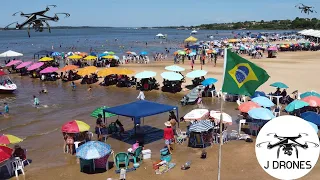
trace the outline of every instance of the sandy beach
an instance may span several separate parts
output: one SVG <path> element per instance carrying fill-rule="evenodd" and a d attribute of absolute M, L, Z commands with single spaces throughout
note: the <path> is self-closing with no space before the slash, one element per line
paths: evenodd
<path fill-rule="evenodd" d="M 159 151 L 164 145 L 164 141 L 160 140 L 145 146 L 152 151 L 152 159 L 143 161 L 142 166 L 135 171 L 127 173 L 127 179 L 132 180 L 163 179 L 183 179 L 187 180 L 196 179 L 216 179 L 218 163 L 218 145 L 205 149 L 208 153 L 207 160 L 200 159 L 201 149 L 196 149 L 188 148 L 186 144 L 182 145 L 175 145 L 173 153 L 173 158 L 172 162 L 176 163 L 176 167 L 172 170 L 162 175 L 156 175 L 152 167 L 152 163 L 159 160 Z M 313 81 L 319 73 L 320 62 L 318 59 L 320 52 L 279 52 L 277 58 L 269 59 L 265 58 L 259 59 L 252 59 L 246 55 L 244 57 L 254 62 L 266 70 L 271 77 L 268 82 L 258 89 L 268 93 L 276 90 L 268 85 L 277 81 L 285 82 L 289 87 L 288 94 L 297 89 L 302 92 L 310 90 L 320 90 L 320 83 Z M 222 168 L 221 174 L 222 179 L 231 180 L 242 179 L 263 180 L 272 179 L 272 177 L 265 173 L 259 165 L 255 156 L 254 143 L 249 143 L 242 141 L 231 141 L 223 145 Z M 81 173 L 75 157 L 67 154 L 59 153 L 59 159 L 66 161 L 63 163 L 57 163 L 57 165 L 48 167 L 43 163 L 39 164 L 40 159 L 37 155 L 37 150 L 28 154 L 30 158 L 35 160 L 30 167 L 26 167 L 26 180 L 40 180 L 44 179 L 49 180 L 62 179 L 66 180 L 94 178 L 104 180 L 110 177 L 117 179 L 119 175 L 114 173 L 115 167 L 108 172 L 97 174 L 89 174 Z M 172 61 L 164 61 L 147 64 L 128 64 L 119 66 L 139 72 L 144 70 L 148 70 L 157 72 L 157 78 L 158 82 L 162 83 L 161 73 L 165 71 L 164 67 L 168 65 L 173 65 Z M 219 80 L 216 84 L 217 89 L 221 89 L 223 74 L 223 59 L 219 58 L 216 68 L 211 62 L 204 65 L 203 69 L 208 71 L 207 77 L 213 77 Z M 115 145 L 114 152 L 124 151 L 131 146 L 111 138 L 107 140 L 111 146 Z M 317 163 L 313 170 L 306 176 L 301 179 L 318 179 L 320 176 L 320 163 Z M 212 100 L 208 98 L 205 101 L 205 107 L 211 110 L 219 108 L 219 104 L 218 100 Z M 167 93 L 153 92 L 147 92 L 146 96 L 152 93 L 163 94 L 168 98 L 181 95 L 187 93 L 187 89 L 179 94 L 173 95 Z M 180 170 L 180 166 L 187 161 L 192 161 L 191 168 L 186 171 Z M 186 60 L 186 64 L 178 64 L 187 69 L 183 74 L 191 71 L 190 63 Z M 159 128 L 163 128 L 161 121 L 160 123 L 152 124 Z M 199 61 L 197 61 L 194 69 L 200 69 Z M 225 103 L 233 109 L 236 107 L 235 103 L 231 104 Z M 182 131 L 186 128 L 186 124 L 181 124 Z M 187 78 L 186 84 L 190 84 L 192 80 Z M 118 95 L 128 92 L 121 90 Z M 137 90 L 131 89 L 129 90 L 137 94 Z M 101 92 L 101 88 L 93 89 Z M 50 149 L 45 149 L 42 151 L 50 151 Z M 83 88 L 78 91 L 86 91 Z M 107 87 L 111 89 L 117 87 Z M 23 175 L 18 178 L 23 179 Z M 233 114 L 238 113 L 234 110 Z M 92 118 L 90 123 L 93 124 Z M 182 111 L 187 113 L 187 110 Z M 125 129 L 130 129 L 130 126 Z"/>

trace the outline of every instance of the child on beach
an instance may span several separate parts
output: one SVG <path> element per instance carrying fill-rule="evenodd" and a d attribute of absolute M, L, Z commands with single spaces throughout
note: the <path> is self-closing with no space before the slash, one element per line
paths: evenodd
<path fill-rule="evenodd" d="M 92 89 L 92 87 L 90 85 L 87 91 L 89 91 L 89 93 Z"/>
<path fill-rule="evenodd" d="M 34 97 L 34 103 L 33 103 L 35 107 L 38 107 L 39 105 L 39 100 L 34 94 L 33 99 Z"/>
<path fill-rule="evenodd" d="M 76 90 L 76 86 L 73 80 L 71 83 L 72 91 L 75 91 Z"/>

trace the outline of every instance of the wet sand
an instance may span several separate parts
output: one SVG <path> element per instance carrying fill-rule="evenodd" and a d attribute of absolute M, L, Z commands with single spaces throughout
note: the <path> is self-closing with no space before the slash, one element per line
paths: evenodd
<path fill-rule="evenodd" d="M 52 82 L 43 83 L 38 80 L 33 80 L 27 77 L 13 76 L 13 80 L 17 83 L 19 90 L 15 95 L 7 96 L 1 95 L 2 100 L 10 103 L 11 117 L 7 119 L 0 118 L 0 133 L 8 133 L 27 138 L 20 144 L 28 149 L 28 157 L 34 161 L 26 170 L 26 179 L 64 179 L 68 180 L 93 178 L 105 180 L 109 177 L 118 178 L 114 167 L 108 172 L 99 174 L 89 175 L 81 173 L 75 157 L 62 153 L 63 142 L 60 127 L 64 122 L 74 119 L 84 120 L 93 128 L 96 120 L 88 115 L 98 106 L 113 106 L 136 100 L 138 93 L 134 88 L 122 88 L 93 86 L 93 92 L 86 92 L 88 85 L 78 85 L 75 92 L 71 91 L 70 83 Z M 146 160 L 138 170 L 134 172 L 127 173 L 127 179 L 137 180 L 142 179 L 216 179 L 218 146 L 217 145 L 207 148 L 208 156 L 206 160 L 200 159 L 201 149 L 188 148 L 184 145 L 176 145 L 173 156 L 173 162 L 177 164 L 174 169 L 162 175 L 155 175 L 151 163 L 159 159 L 159 151 L 165 144 L 160 140 L 145 146 L 153 151 L 152 160 Z M 318 59 L 320 52 L 280 52 L 277 58 L 271 59 L 253 59 L 252 61 L 264 68 L 271 77 L 259 90 L 270 92 L 276 90 L 268 85 L 276 81 L 282 81 L 289 86 L 289 93 L 297 89 L 301 91 L 314 90 L 320 91 L 320 84 L 313 80 L 319 73 L 320 63 Z M 273 179 L 262 170 L 257 162 L 254 151 L 254 143 L 247 143 L 243 141 L 231 141 L 223 146 L 222 179 Z M 153 91 L 145 93 L 146 99 L 179 106 L 180 117 L 197 106 L 190 106 L 180 107 L 179 101 L 185 92 L 174 94 Z M 164 67 L 173 63 L 165 61 L 145 65 L 137 64 L 128 64 L 122 66 L 139 72 L 145 70 L 157 71 L 157 81 L 162 83 L 161 73 L 165 71 Z M 216 68 L 211 62 L 202 67 L 209 72 L 206 77 L 213 77 L 219 80 L 216 85 L 217 90 L 221 88 L 223 72 L 223 60 L 219 59 Z M 45 85 L 50 94 L 39 96 L 41 103 L 49 106 L 38 109 L 32 108 L 32 95 L 39 91 Z M 146 118 L 145 124 L 161 129 L 169 114 L 164 114 Z M 127 151 L 130 145 L 111 138 L 107 140 L 115 152 Z M 205 106 L 211 110 L 219 110 L 220 104 L 218 99 L 205 98 Z M 224 107 L 225 111 L 234 117 L 238 114 L 235 103 L 225 103 Z M 320 162 L 304 179 L 316 179 L 320 177 Z M 126 130 L 131 129 L 133 125 L 132 121 L 127 118 L 119 117 Z M 188 171 L 181 171 L 180 166 L 190 159 L 193 163 Z M 191 71 L 189 60 L 185 65 L 181 65 L 187 69 L 185 73 Z M 201 69 L 198 60 L 195 69 Z M 181 130 L 185 129 L 186 125 L 181 123 Z M 187 78 L 187 85 L 192 81 Z M 236 123 L 230 128 L 236 128 Z M 113 122 L 116 118 L 109 118 Z"/>

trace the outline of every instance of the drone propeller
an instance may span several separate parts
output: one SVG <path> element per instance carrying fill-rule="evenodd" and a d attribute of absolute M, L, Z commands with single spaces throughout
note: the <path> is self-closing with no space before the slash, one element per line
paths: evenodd
<path fill-rule="evenodd" d="M 294 7 L 299 7 L 301 4 L 304 8 L 305 5 L 301 3 L 300 3 Z"/>
<path fill-rule="evenodd" d="M 56 17 L 58 14 L 64 14 L 65 15 L 65 19 L 66 18 L 70 17 L 70 14 L 68 13 L 55 13 Z"/>
<path fill-rule="evenodd" d="M 15 13 L 11 16 L 17 16 L 15 15 L 19 13 L 22 14 L 24 13 L 21 11 L 19 11 Z"/>
<path fill-rule="evenodd" d="M 268 143 L 269 145 L 271 141 L 266 141 L 264 142 L 259 143 L 255 146 L 259 148 L 260 148 L 262 144 Z"/>
<path fill-rule="evenodd" d="M 309 143 L 314 145 L 314 147 L 319 147 L 319 144 L 313 142 L 307 141 L 305 143 L 307 146 L 308 144 Z"/>
<path fill-rule="evenodd" d="M 269 136 L 273 135 L 277 136 L 277 134 L 275 133 L 269 133 L 265 136 Z"/>
<path fill-rule="evenodd" d="M 58 6 L 55 5 L 47 5 L 47 8 L 51 7 L 55 7 L 54 8 Z"/>
<path fill-rule="evenodd" d="M 5 27 L 4 26 L 4 30 L 8 30 L 9 29 L 9 25 L 10 26 L 13 24 L 17 24 L 18 26 L 18 22 L 14 22 L 10 24 Z"/>

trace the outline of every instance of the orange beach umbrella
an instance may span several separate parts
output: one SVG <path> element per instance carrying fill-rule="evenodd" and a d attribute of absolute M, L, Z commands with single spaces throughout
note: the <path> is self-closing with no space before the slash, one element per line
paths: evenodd
<path fill-rule="evenodd" d="M 66 65 L 65 67 L 61 68 L 62 71 L 66 71 L 73 70 L 79 68 L 78 66 L 74 65 Z"/>

